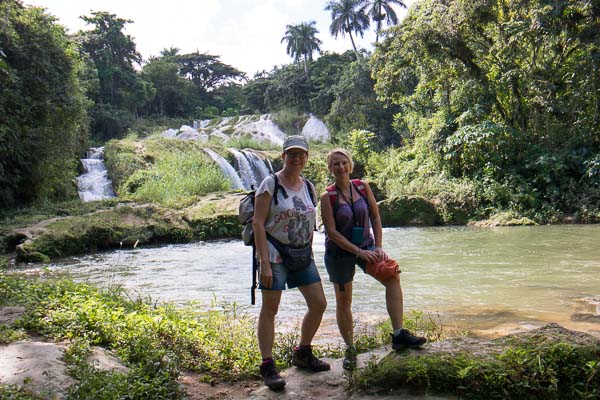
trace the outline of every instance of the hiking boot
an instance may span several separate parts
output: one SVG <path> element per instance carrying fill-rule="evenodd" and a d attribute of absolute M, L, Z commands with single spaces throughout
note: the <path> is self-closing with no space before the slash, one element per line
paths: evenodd
<path fill-rule="evenodd" d="M 409 330 L 405 329 L 401 329 L 399 334 L 390 334 L 392 337 L 392 348 L 395 350 L 399 350 L 405 348 L 417 348 L 424 344 L 427 340 L 426 338 L 413 335 Z"/>
<path fill-rule="evenodd" d="M 269 362 L 260 366 L 260 375 L 264 380 L 264 384 L 270 389 L 275 391 L 283 388 L 286 384 L 285 380 L 279 375 L 275 366 L 274 362 Z"/>
<path fill-rule="evenodd" d="M 300 347 L 296 346 L 293 352 L 293 359 L 292 364 L 299 368 L 307 369 L 313 372 L 321 372 L 330 370 L 330 365 L 327 363 L 318 359 L 312 354 L 312 350 L 310 346 L 304 346 Z"/>
<path fill-rule="evenodd" d="M 345 354 L 342 365 L 344 370 L 352 370 L 356 369 L 357 365 L 357 352 L 355 347 L 354 346 L 350 346 L 345 349 Z"/>

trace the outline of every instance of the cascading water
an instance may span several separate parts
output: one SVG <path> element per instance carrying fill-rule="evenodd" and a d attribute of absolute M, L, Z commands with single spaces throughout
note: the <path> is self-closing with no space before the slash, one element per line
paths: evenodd
<path fill-rule="evenodd" d="M 249 150 L 243 150 L 241 151 L 246 158 L 250 164 L 255 177 L 256 182 L 260 183 L 270 172 L 265 163 L 258 155 L 253 152 Z"/>
<path fill-rule="evenodd" d="M 84 172 L 81 176 L 77 177 L 78 194 L 81 200 L 86 202 L 116 197 L 113 190 L 112 183 L 108 177 L 106 168 L 104 162 L 104 147 L 98 148 L 90 148 L 85 159 L 80 160 L 83 166 Z"/>
<path fill-rule="evenodd" d="M 243 153 L 238 150 L 233 148 L 227 149 L 233 154 L 236 159 L 241 178 L 243 183 L 244 189 L 249 190 L 253 187 L 257 187 L 257 181 L 250 164 L 248 160 Z"/>
<path fill-rule="evenodd" d="M 232 183 L 232 189 L 241 189 L 245 188 L 240 178 L 234 168 L 221 156 L 212 150 L 208 148 L 204 148 L 204 151 L 219 165 L 222 170 Z"/>
<path fill-rule="evenodd" d="M 311 113 L 309 119 L 304 126 L 302 130 L 302 135 L 306 137 L 307 140 L 322 142 L 326 142 L 330 140 L 330 133 L 326 125 L 312 114 Z"/>

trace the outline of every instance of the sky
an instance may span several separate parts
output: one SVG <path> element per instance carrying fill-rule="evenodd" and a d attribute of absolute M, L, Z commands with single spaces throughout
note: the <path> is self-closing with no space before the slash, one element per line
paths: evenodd
<path fill-rule="evenodd" d="M 199 52 L 219 56 L 221 61 L 247 73 L 249 77 L 262 70 L 270 71 L 274 66 L 290 63 L 292 59 L 286 53 L 286 44 L 281 42 L 288 24 L 293 25 L 314 20 L 319 33 L 317 37 L 323 41 L 321 51 L 342 52 L 352 48 L 349 36 L 335 38 L 329 33 L 330 12 L 324 10 L 327 0 L 175 0 L 159 1 L 137 0 L 23 0 L 23 4 L 42 7 L 57 18 L 59 23 L 67 28 L 69 33 L 90 29 L 79 16 L 90 15 L 92 11 L 106 11 L 133 22 L 126 27 L 125 33 L 132 36 L 138 50 L 144 59 L 159 55 L 162 48 L 179 47 L 180 53 Z M 363 37 L 355 39 L 357 46 L 372 50 L 372 44 L 375 40 L 374 26 Z M 407 9 L 395 7 L 398 17 L 402 20 Z M 416 0 L 403 0 L 409 6 Z"/>

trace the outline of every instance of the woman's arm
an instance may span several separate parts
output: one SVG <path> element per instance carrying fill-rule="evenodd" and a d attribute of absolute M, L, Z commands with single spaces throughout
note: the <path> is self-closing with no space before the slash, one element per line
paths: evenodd
<path fill-rule="evenodd" d="M 338 247 L 351 253 L 364 260 L 368 260 L 372 257 L 371 253 L 375 253 L 367 250 L 363 250 L 359 247 L 351 242 L 342 234 L 337 230 L 334 217 L 333 208 L 327 191 L 321 195 L 321 216 L 328 238 L 334 242 Z"/>
<path fill-rule="evenodd" d="M 268 288 L 272 287 L 273 279 L 265 228 L 265 223 L 268 216 L 272 198 L 269 192 L 266 191 L 255 197 L 255 206 L 253 222 L 254 239 L 260 265 L 260 280 L 264 287 Z"/>
<path fill-rule="evenodd" d="M 370 187 L 367 182 L 363 181 L 363 183 L 366 189 L 369 206 L 370 217 L 373 231 L 375 242 L 376 251 L 380 257 L 384 259 L 388 258 L 387 254 L 383 251 L 382 232 L 382 224 L 380 215 L 376 200 L 372 191 Z"/>

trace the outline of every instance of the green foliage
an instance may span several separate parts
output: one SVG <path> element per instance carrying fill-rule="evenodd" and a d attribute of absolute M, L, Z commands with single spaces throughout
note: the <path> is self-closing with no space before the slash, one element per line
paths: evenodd
<path fill-rule="evenodd" d="M 121 194 L 139 202 L 150 202 L 167 206 L 180 208 L 192 204 L 196 197 L 217 191 L 227 190 L 230 184 L 220 169 L 209 156 L 205 154 L 199 146 L 173 139 L 150 139 L 145 144 L 147 150 L 145 157 L 150 163 L 147 169 L 136 169 L 120 187 Z"/>
<path fill-rule="evenodd" d="M 226 142 L 226 146 L 229 148 L 245 149 L 246 148 L 258 150 L 274 150 L 275 146 L 269 141 L 263 141 L 256 140 L 253 136 L 249 135 L 243 135 L 241 136 L 235 137 Z M 279 151 L 279 146 L 277 148 Z"/>
<path fill-rule="evenodd" d="M 0 324 L 0 345 L 7 344 L 16 341 L 25 339 L 27 336 L 26 332 L 22 329 L 17 328 L 17 329 L 12 328 L 3 323 L 4 324 Z"/>
<path fill-rule="evenodd" d="M 354 129 L 349 134 L 346 140 L 345 146 L 350 150 L 353 155 L 353 160 L 358 163 L 365 165 L 368 165 L 370 156 L 373 153 L 372 146 L 375 133 L 364 130 Z"/>
<path fill-rule="evenodd" d="M 108 393 L 120 393 L 127 388 L 137 390 L 146 385 L 151 393 L 179 393 L 174 388 L 180 369 L 206 374 L 206 380 L 234 380 L 256 376 L 260 358 L 255 333 L 255 319 L 239 310 L 236 305 L 221 305 L 215 304 L 179 309 L 169 304 L 157 304 L 147 300 L 131 298 L 117 288 L 102 291 L 85 284 L 76 284 L 67 280 L 45 279 L 26 279 L 19 276 L 0 273 L 0 304 L 23 304 L 28 312 L 17 324 L 19 328 L 30 330 L 58 339 L 69 339 L 72 343 L 65 356 L 73 376 L 82 381 L 73 388 L 71 396 L 82 395 L 106 385 Z M 117 375 L 95 371 L 85 362 L 90 345 L 97 345 L 113 350 L 133 370 L 122 378 Z M 290 367 L 292 351 L 299 338 L 296 331 L 276 335 L 274 350 L 281 368 Z M 324 355 L 333 354 L 317 348 Z"/>
<path fill-rule="evenodd" d="M 44 398 L 29 391 L 23 388 L 18 388 L 16 385 L 8 386 L 0 384 L 0 398 L 4 400 L 44 400 Z"/>
<path fill-rule="evenodd" d="M 300 114 L 296 109 L 290 108 L 281 109 L 272 115 L 272 119 L 275 124 L 284 132 L 288 135 L 301 135 L 302 127 L 308 119 L 308 116 Z"/>
<path fill-rule="evenodd" d="M 597 361 L 600 354 L 599 345 L 577 346 L 562 342 L 544 344 L 529 342 L 510 347 L 500 355 L 492 359 L 487 359 L 466 354 L 429 354 L 416 358 L 404 358 L 401 363 L 381 363 L 377 365 L 371 365 L 361 372 L 354 382 L 357 387 L 365 389 L 375 386 L 383 390 L 409 386 L 414 388 L 441 393 L 448 393 L 464 398 L 480 399 L 499 398 L 566 399 L 595 399 L 600 393 L 600 367 Z"/>
<path fill-rule="evenodd" d="M 76 54 L 75 47 L 66 34 L 63 27 L 55 23 L 55 19 L 38 8 L 24 7 L 19 1 L 9 0 L 0 3 L 0 14 L 3 22 L 0 26 L 0 41 L 2 49 L 0 53 L 0 114 L 3 116 L 0 125 L 0 208 L 36 201 L 61 200 L 76 197 L 76 191 L 72 181 L 77 175 L 78 159 L 87 144 L 87 122 L 85 108 L 87 104 L 78 78 L 83 66 Z"/>
<path fill-rule="evenodd" d="M 163 57 L 161 58 L 151 58 L 148 63 L 144 65 L 141 74 L 141 78 L 149 82 L 151 82 L 156 91 L 147 108 L 146 113 L 151 115 L 175 117 L 188 116 L 193 115 L 195 109 L 200 103 L 196 87 L 190 80 L 186 79 L 179 74 L 179 66 L 173 57 Z"/>
<path fill-rule="evenodd" d="M 396 164 L 394 179 L 387 179 L 392 186 L 400 187 L 409 183 L 405 173 L 427 172 L 420 180 L 440 180 L 435 176 L 463 179 L 476 189 L 480 211 L 490 208 L 535 214 L 544 221 L 552 218 L 551 207 L 563 212 L 585 214 L 584 210 L 597 209 L 597 178 L 593 182 L 586 177 L 586 168 L 600 148 L 598 137 L 590 134 L 600 129 L 600 120 L 596 105 L 600 96 L 600 89 L 595 79 L 600 61 L 597 11 L 585 1 L 545 1 L 471 2 L 428 0 L 414 5 L 401 26 L 392 29 L 371 60 L 376 91 L 381 101 L 396 104 L 402 111 L 396 115 L 395 128 L 402 136 L 412 158 Z"/>
<path fill-rule="evenodd" d="M 125 25 L 134 21 L 119 18 L 114 14 L 97 11 L 88 16 L 81 17 L 86 23 L 93 26 L 92 30 L 78 32 L 77 38 L 81 45 L 82 56 L 93 62 L 98 85 L 88 92 L 88 96 L 93 100 L 95 104 L 92 110 L 92 122 L 93 134 L 99 139 L 106 140 L 124 133 L 132 124 L 134 117 L 155 96 L 155 89 L 152 84 L 140 78 L 134 69 L 133 63 L 141 63 L 141 57 L 137 50 L 132 38 L 124 33 Z"/>
<path fill-rule="evenodd" d="M 379 149 L 400 144 L 400 137 L 392 130 L 393 115 L 398 111 L 397 107 L 391 105 L 384 108 L 384 104 L 377 99 L 373 89 L 374 83 L 368 63 L 363 58 L 349 64 L 344 70 L 338 80 L 334 83 L 332 88 L 334 99 L 329 113 L 325 119 L 332 132 L 335 141 L 343 143 L 348 131 L 355 129 L 363 129 L 378 133 L 374 138 Z"/>

